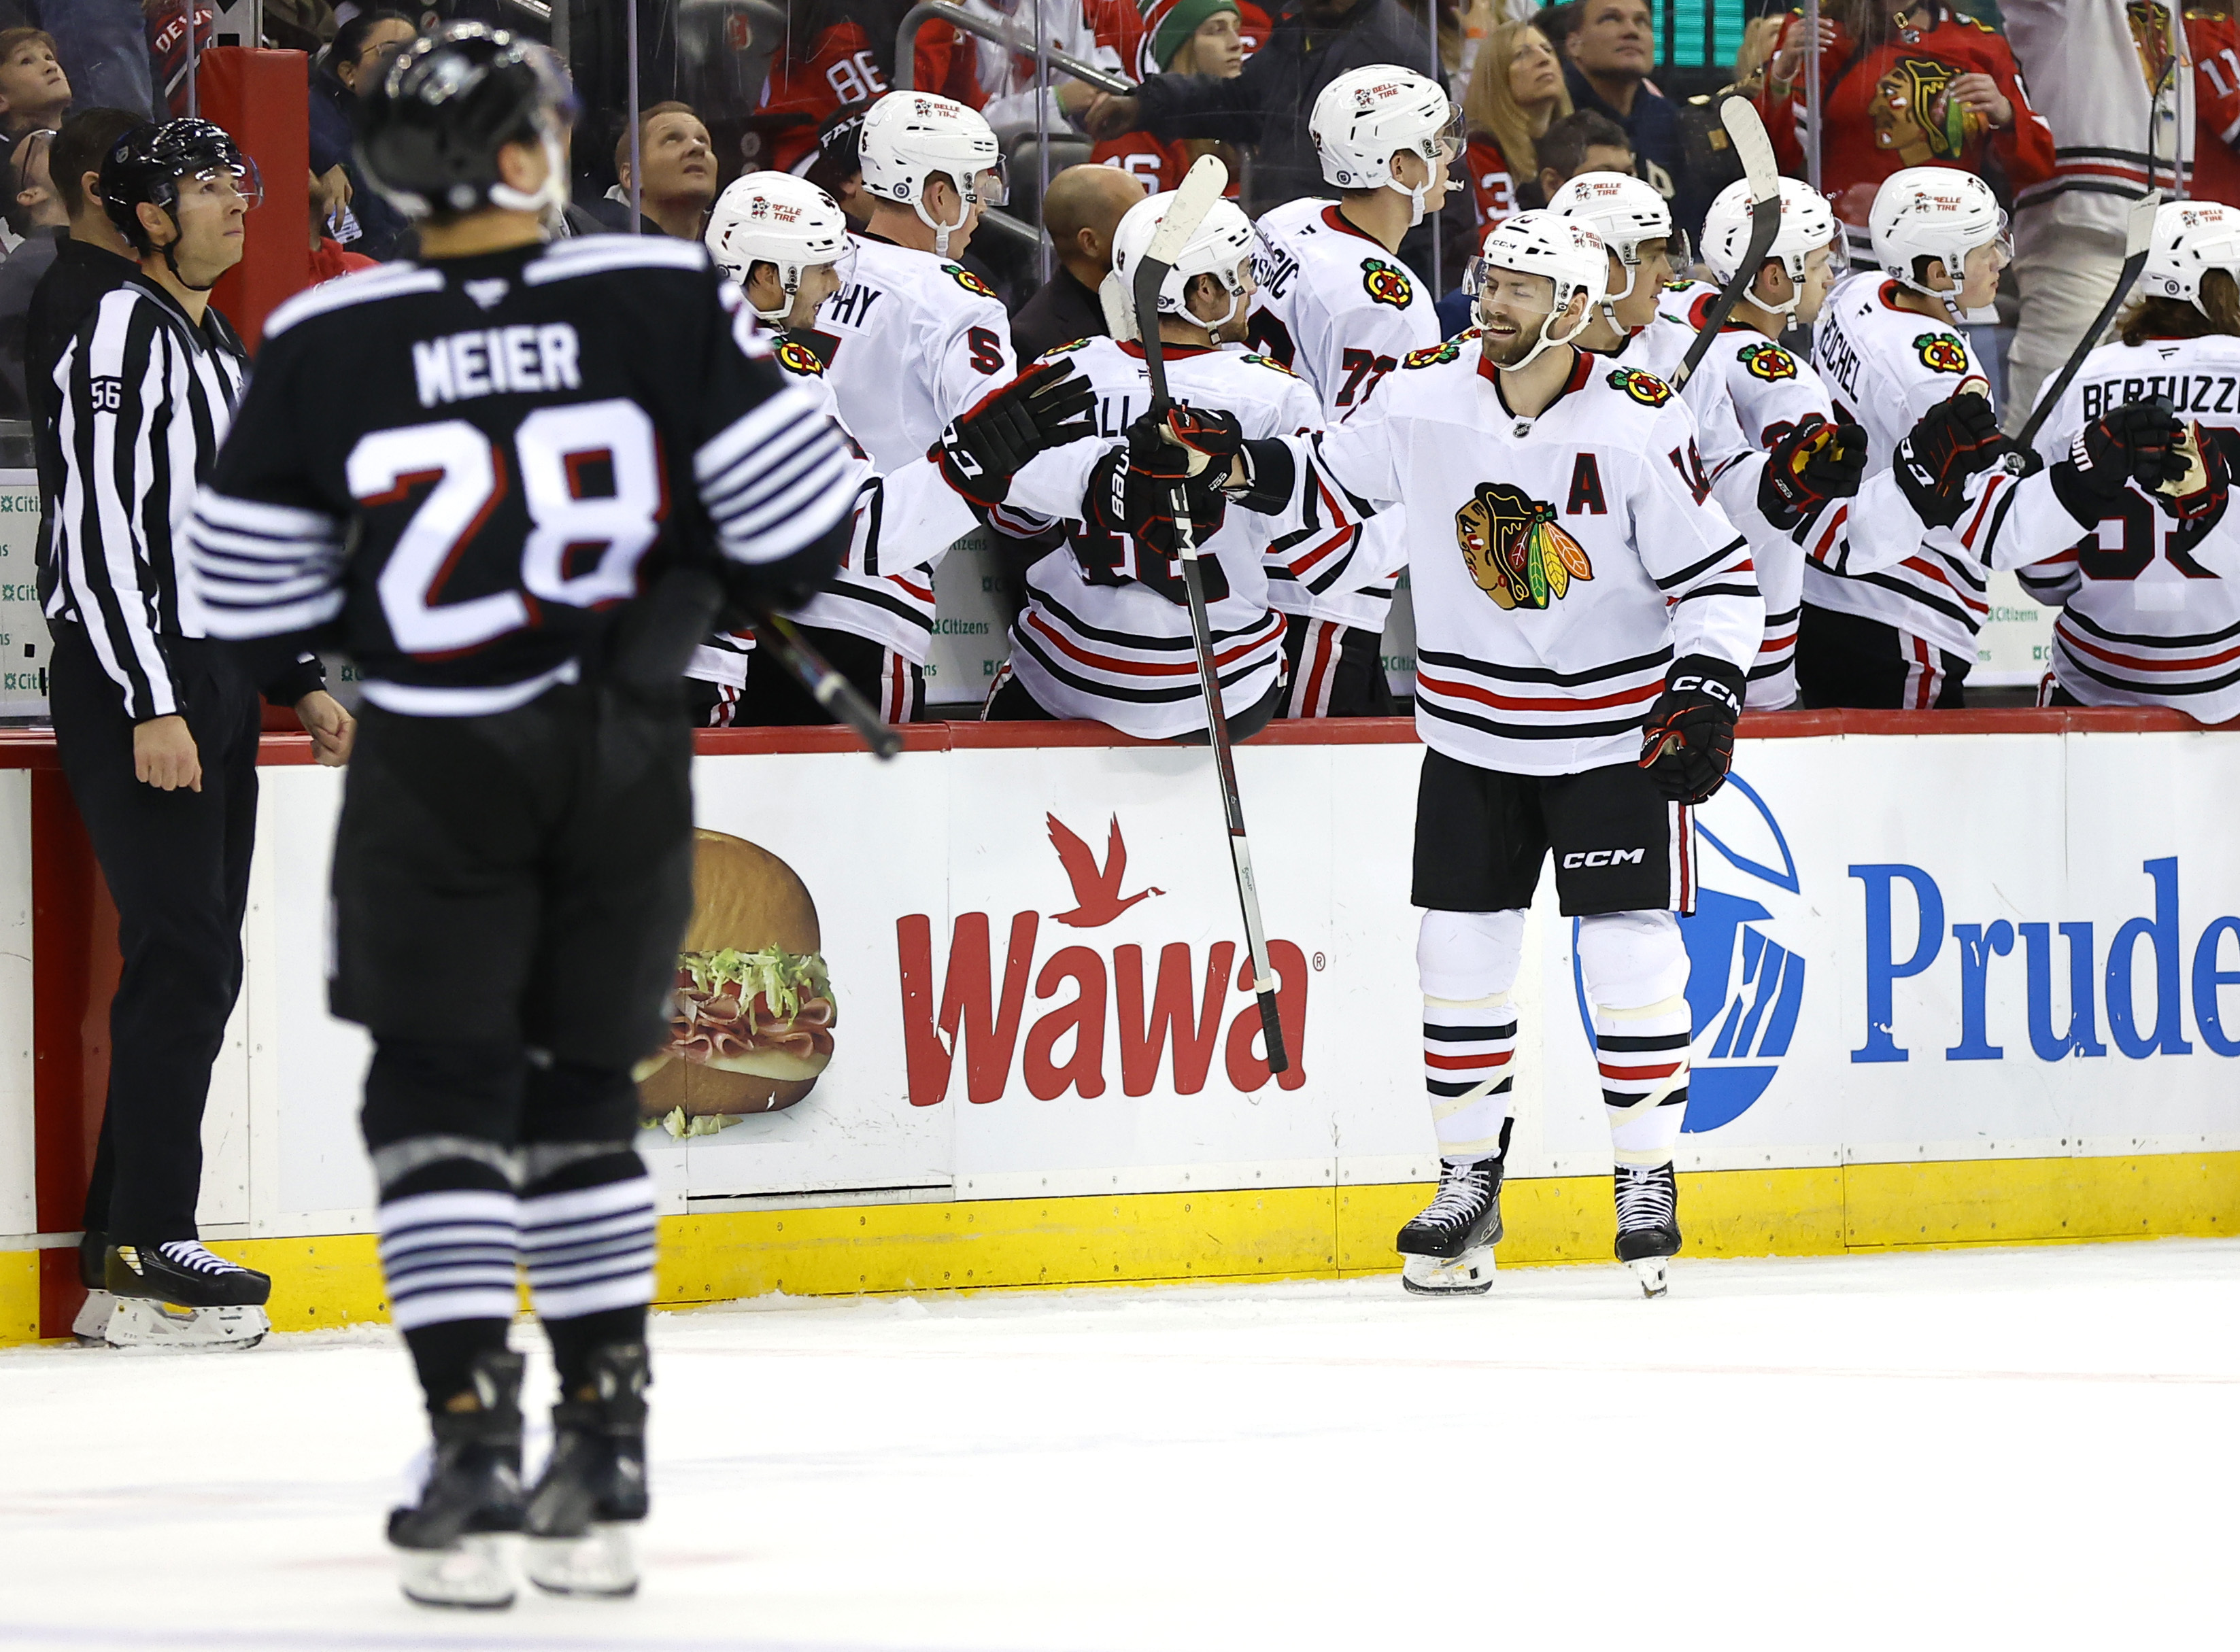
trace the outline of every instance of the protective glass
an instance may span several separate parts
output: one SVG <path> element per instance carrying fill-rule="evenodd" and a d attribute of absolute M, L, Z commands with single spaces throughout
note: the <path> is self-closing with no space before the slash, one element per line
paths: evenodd
<path fill-rule="evenodd" d="M 1464 126 L 1462 110 L 1450 102 L 1446 122 L 1433 132 L 1426 136 L 1417 146 L 1418 153 L 1428 161 L 1435 162 L 1443 157 L 1451 162 L 1463 153 Z"/>
<path fill-rule="evenodd" d="M 1008 204 L 1009 195 L 1007 163 L 999 155 L 994 165 L 974 175 L 971 198 L 983 207 L 999 208 Z"/>

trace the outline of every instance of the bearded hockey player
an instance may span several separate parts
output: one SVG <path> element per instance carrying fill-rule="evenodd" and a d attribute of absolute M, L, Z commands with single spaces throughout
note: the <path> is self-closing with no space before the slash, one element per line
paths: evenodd
<path fill-rule="evenodd" d="M 1011 630 L 1011 653 L 984 708 L 987 719 L 1093 718 L 1139 738 L 1204 740 L 1205 719 L 1182 572 L 1176 562 L 1170 507 L 1160 506 L 1148 523 L 1130 510 L 1130 486 L 1166 501 L 1174 478 L 1156 482 L 1143 473 L 1179 451 L 1142 426 L 1151 396 L 1140 339 L 1097 337 L 1053 351 L 1043 363 L 1071 362 L 1097 390 L 1100 430 L 1130 433 L 1130 444 L 1088 454 L 1073 448 L 1027 466 L 1010 489 L 1010 505 L 1069 522 L 1070 542 L 1036 562 L 1026 576 L 1027 603 Z M 1170 394 L 1237 434 L 1253 438 L 1287 436 L 1320 425 L 1320 404 L 1300 377 L 1262 357 L 1220 347 L 1241 336 L 1253 291 L 1253 227 L 1233 203 L 1217 203 L 1163 280 L 1158 307 Z M 1233 738 L 1249 738 L 1275 716 L 1282 690 L 1283 616 L 1270 609 L 1265 553 L 1275 533 L 1268 516 L 1224 510 L 1223 496 L 1208 483 L 1191 507 L 1223 708 Z M 1170 192 L 1137 203 L 1115 229 L 1114 273 L 1123 290 L 1175 197 Z M 1324 532 L 1345 525 L 1323 517 L 1294 525 Z M 1084 486 L 1081 468 L 1093 457 L 1099 468 Z M 1182 408 L 1177 423 L 1195 429 L 1194 415 Z"/>
<path fill-rule="evenodd" d="M 1375 64 L 1337 76 L 1317 97 L 1309 125 L 1326 180 L 1339 190 L 1338 199 L 1304 197 L 1272 209 L 1260 218 L 1255 271 L 1259 289 L 1249 326 L 1253 347 L 1304 377 L 1331 420 L 1345 417 L 1413 350 L 1437 344 L 1440 332 L 1430 296 L 1397 257 L 1402 238 L 1458 185 L 1448 174 L 1458 150 L 1458 119 L 1445 90 L 1436 82 L 1405 68 Z M 1404 525 L 1395 514 L 1274 549 L 1270 556 L 1270 603 L 1288 616 L 1285 648 L 1291 676 L 1286 716 L 1390 715 L 1392 699 L 1381 662 L 1381 638 L 1403 559 Z"/>
<path fill-rule="evenodd" d="M 1703 484 L 1691 419 L 1661 378 L 1575 347 L 1603 296 L 1609 267 L 1602 242 L 1582 223 L 1538 210 L 1515 216 L 1493 231 L 1471 272 L 1480 334 L 1417 353 L 1353 416 L 1315 436 L 1245 442 L 1226 479 L 1244 509 L 1272 510 L 1287 530 L 1309 510 L 1354 516 L 1406 499 L 1411 579 L 1418 594 L 1417 725 L 1427 749 L 1417 804 L 1413 901 L 1424 910 L 1419 939 L 1426 1081 L 1443 1169 L 1437 1198 L 1397 1238 L 1412 1290 L 1479 1292 L 1490 1288 L 1517 1025 L 1512 1003 L 1528 906 L 1551 853 L 1561 910 L 1579 919 L 1578 954 L 1593 1022 L 1616 1164 L 1617 1251 L 1655 1296 L 1681 1240 L 1672 1158 L 1685 1109 L 1691 1028 L 1684 995 L 1689 966 L 1677 918 L 1694 905 L 1691 810 L 1722 785 L 1764 614 L 1746 547 Z M 1195 443 L 1221 459 L 1217 433 L 1199 432 Z"/>

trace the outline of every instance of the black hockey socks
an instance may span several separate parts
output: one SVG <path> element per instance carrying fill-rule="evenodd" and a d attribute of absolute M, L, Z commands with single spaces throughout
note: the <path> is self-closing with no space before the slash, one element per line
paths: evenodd
<path fill-rule="evenodd" d="M 634 1148 L 603 1142 L 533 1144 L 523 1151 L 529 1176 L 522 1202 L 521 1251 L 537 1310 L 550 1339 L 564 1400 L 578 1397 L 592 1382 L 592 1357 L 600 1348 L 643 1344 L 654 1281 L 655 1214 L 652 1182 Z"/>

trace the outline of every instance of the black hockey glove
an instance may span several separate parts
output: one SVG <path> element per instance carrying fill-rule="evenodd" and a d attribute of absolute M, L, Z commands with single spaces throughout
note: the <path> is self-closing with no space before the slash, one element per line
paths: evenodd
<path fill-rule="evenodd" d="M 1005 386 L 986 396 L 947 426 L 927 456 L 937 461 L 950 486 L 976 506 L 987 510 L 1004 503 L 1016 472 L 1043 450 L 1096 435 L 1093 415 L 1097 398 L 1089 380 L 1069 360 L 1032 365 Z"/>
<path fill-rule="evenodd" d="M 2115 509 L 2133 482 L 2150 495 L 2185 480 L 2191 465 L 2182 444 L 2186 430 L 2164 398 L 2121 403 L 2085 425 L 2072 440 L 2068 454 L 2048 467 L 2057 499 L 2082 526 L 2093 527 Z"/>
<path fill-rule="evenodd" d="M 1833 424 L 1814 414 L 1772 444 L 1758 489 L 1758 509 L 1775 527 L 1785 530 L 1795 526 L 1830 500 L 1853 496 L 1863 477 L 1869 440 L 1864 428 L 1850 423 Z"/>
<path fill-rule="evenodd" d="M 1192 470 L 1210 470 L 1217 481 L 1225 481 L 1244 443 L 1238 420 L 1228 412 L 1175 403 L 1161 415 L 1146 414 L 1142 420 L 1168 443 L 1195 456 Z"/>
<path fill-rule="evenodd" d="M 1084 504 L 1085 531 L 1074 538 L 1074 554 L 1092 583 L 1140 583 L 1179 605 L 1187 603 L 1187 592 L 1177 556 L 1177 537 L 1173 501 L 1177 485 L 1183 489 L 1191 517 L 1194 543 L 1203 545 L 1222 524 L 1226 503 L 1206 473 L 1190 479 L 1182 450 L 1163 444 L 1147 430 L 1148 465 L 1129 449 L 1114 449 L 1093 470 Z M 1228 596 L 1230 587 L 1217 558 L 1208 555 L 1198 561 L 1204 598 L 1210 604 Z"/>
<path fill-rule="evenodd" d="M 1987 397 L 1964 392 L 1931 408 L 1898 444 L 1893 467 L 1901 487 L 1917 516 L 1926 526 L 1949 528 L 1955 524 L 1966 507 L 1965 484 L 1970 478 L 1997 461 L 2007 448 Z"/>
<path fill-rule="evenodd" d="M 1668 671 L 1663 692 L 1650 709 L 1639 763 L 1666 799 L 1691 806 L 1703 803 L 1723 786 L 1732 764 L 1735 726 L 1742 712 L 1745 675 L 1730 663 L 1710 656 L 1690 656 L 1676 660 Z"/>
<path fill-rule="evenodd" d="M 2157 504 L 2181 523 L 2177 535 L 2187 550 L 2219 522 L 2228 505 L 2231 477 L 2223 444 L 2196 424 L 2188 423 L 2178 450 L 2186 463 L 2185 475 L 2154 491 Z"/>

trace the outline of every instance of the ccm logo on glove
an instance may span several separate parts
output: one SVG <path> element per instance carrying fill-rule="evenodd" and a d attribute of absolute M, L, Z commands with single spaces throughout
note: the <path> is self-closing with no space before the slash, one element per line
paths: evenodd
<path fill-rule="evenodd" d="M 1715 678 L 1691 674 L 1676 676 L 1667 685 L 1667 692 L 1680 693 L 1699 692 L 1727 706 L 1737 720 L 1741 716 L 1742 706 L 1740 697 L 1730 685 Z"/>

